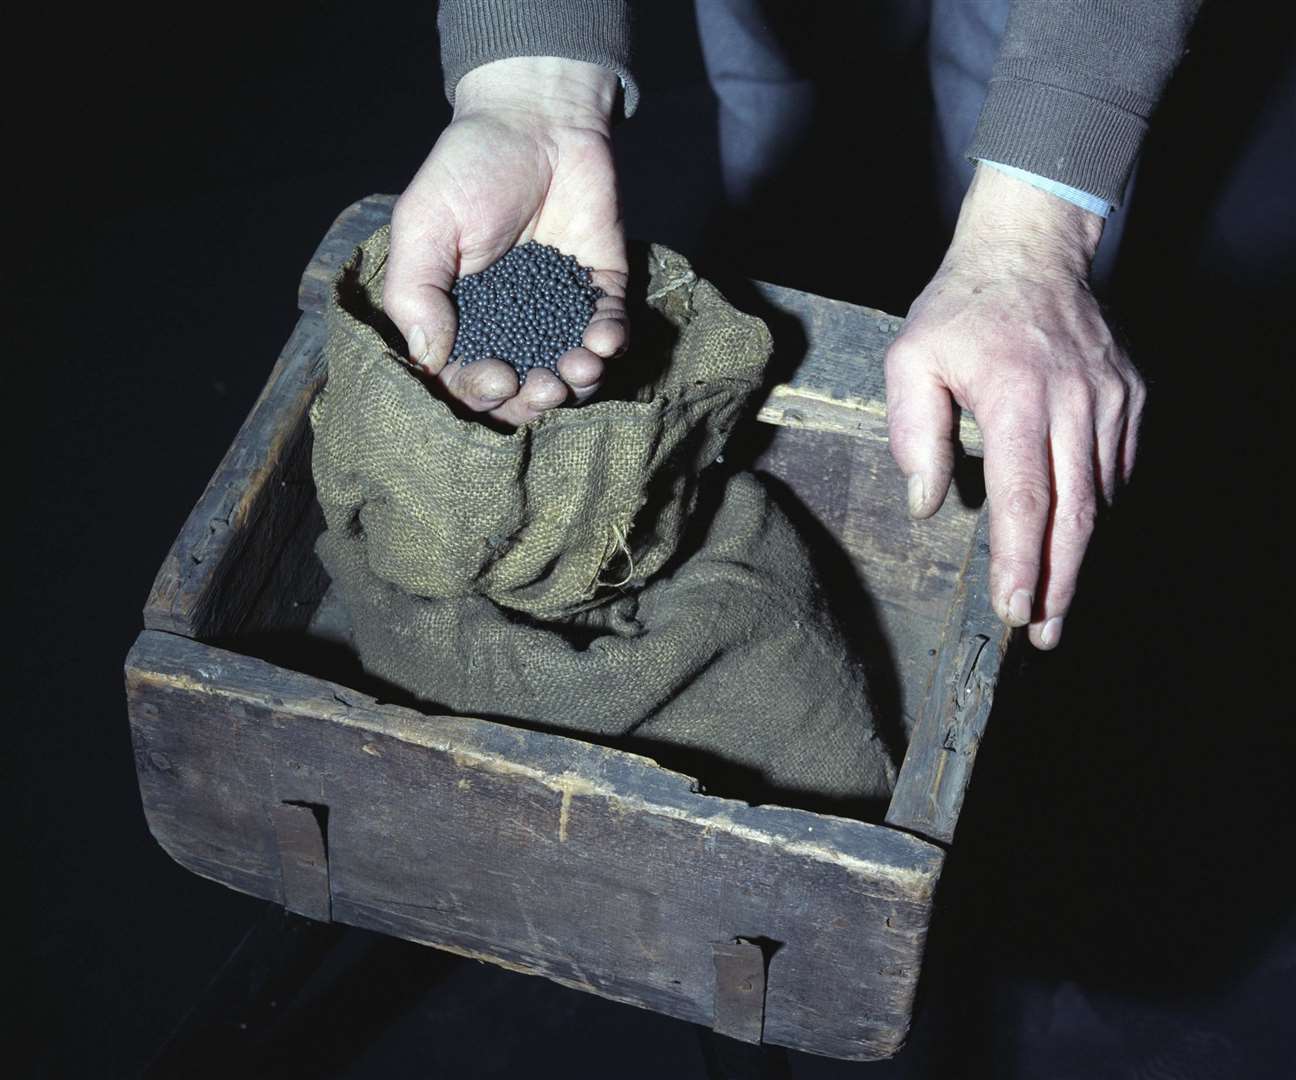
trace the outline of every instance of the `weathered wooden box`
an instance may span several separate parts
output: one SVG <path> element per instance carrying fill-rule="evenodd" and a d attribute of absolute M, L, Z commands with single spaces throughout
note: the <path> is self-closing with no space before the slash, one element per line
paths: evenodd
<path fill-rule="evenodd" d="M 766 285 L 754 286 L 782 350 L 790 327 L 801 355 L 794 374 L 772 391 L 759 417 L 774 426 L 755 464 L 782 479 L 837 539 L 871 597 L 910 745 L 884 824 L 714 798 L 643 756 L 476 719 L 427 716 L 365 695 L 312 548 L 322 526 L 310 478 L 308 406 L 323 380 L 321 301 L 337 264 L 391 213 L 390 197 L 371 197 L 345 210 L 326 237 L 301 282 L 299 322 L 253 410 L 172 548 L 148 598 L 143 631 L 125 663 L 129 710 L 143 804 L 152 833 L 173 859 L 200 875 L 315 918 L 352 924 L 486 960 L 754 1040 L 852 1060 L 890 1056 L 907 1033 L 935 893 L 1008 639 L 986 599 L 987 547 L 983 512 L 953 496 L 933 521 L 912 524 L 904 511 L 903 484 L 886 451 L 881 358 L 900 321 L 874 311 Z M 966 449 L 978 448 L 976 427 L 966 419 L 960 435 Z"/>

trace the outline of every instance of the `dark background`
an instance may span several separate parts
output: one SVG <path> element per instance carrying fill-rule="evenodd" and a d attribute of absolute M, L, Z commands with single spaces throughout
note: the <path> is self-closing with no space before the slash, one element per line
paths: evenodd
<path fill-rule="evenodd" d="M 1296 816 L 1288 589 L 1289 414 L 1296 112 L 1291 39 L 1273 4 L 1209 6 L 1146 149 L 1110 305 L 1152 387 L 1137 480 L 1100 528 L 1061 651 L 1021 657 L 1000 696 L 950 862 L 912 1045 L 891 1063 L 857 1067 L 792 1054 L 794 1077 L 1275 1077 L 1292 1075 L 1296 974 L 1292 839 Z M 30 1047 L 32 1076 L 132 1076 L 149 1061 L 265 906 L 181 871 L 149 838 L 136 795 L 120 673 L 152 575 L 268 373 L 294 322 L 299 272 L 338 210 L 371 191 L 401 191 L 446 121 L 431 5 L 333 3 L 45 16 L 34 73 L 9 92 L 11 210 L 20 242 L 7 271 L 11 455 L 19 496 L 10 520 L 10 718 L 19 743 L 7 755 L 22 901 L 14 1045 Z M 687 4 L 665 0 L 644 8 L 641 114 L 618 131 L 629 230 L 754 276 L 902 313 L 939 260 L 944 234 L 933 207 L 921 21 L 910 4 L 835 5 L 820 37 L 825 106 L 812 138 L 786 175 L 744 215 L 719 208 L 712 109 Z M 227 1073 L 327 1076 L 704 1076 L 698 1029 L 521 976 L 355 931 L 247 1061 Z"/>

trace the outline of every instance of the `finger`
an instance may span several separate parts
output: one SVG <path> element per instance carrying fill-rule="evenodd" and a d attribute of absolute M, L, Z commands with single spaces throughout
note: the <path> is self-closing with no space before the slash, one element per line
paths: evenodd
<path fill-rule="evenodd" d="M 1109 407 L 1105 415 L 1097 417 L 1092 435 L 1093 451 L 1091 471 L 1097 476 L 1104 501 L 1109 505 L 1113 501 L 1122 472 L 1121 457 L 1123 452 L 1127 419 L 1126 404 L 1122 401 L 1119 407 Z"/>
<path fill-rule="evenodd" d="M 993 607 L 1009 626 L 1024 626 L 1031 621 L 1041 570 L 1042 552 L 1051 506 L 1052 490 L 1044 410 L 1016 404 L 979 417 L 984 445 L 984 468 L 990 516 L 990 585 Z"/>
<path fill-rule="evenodd" d="M 1081 565 L 1094 528 L 1098 503 L 1098 480 L 1094 471 L 1095 452 L 1093 430 L 1082 416 L 1063 415 L 1056 418 L 1050 437 L 1050 454 L 1054 499 L 1046 533 L 1040 585 L 1041 595 L 1028 635 L 1035 647 L 1053 649 L 1060 641 L 1064 620 L 1074 596 Z"/>
<path fill-rule="evenodd" d="M 598 391 L 605 376 L 605 361 L 625 353 L 629 343 L 629 324 L 625 300 L 628 273 L 616 271 L 595 271 L 591 280 L 606 293 L 596 302 L 595 311 L 583 336 L 582 347 L 570 351 L 560 358 L 557 365 L 558 374 L 570 387 L 577 402 L 585 401 Z"/>
<path fill-rule="evenodd" d="M 568 386 L 552 372 L 544 368 L 533 368 L 528 371 L 526 379 L 518 393 L 490 412 L 491 417 L 513 426 L 527 423 L 562 404 L 570 393 Z"/>
<path fill-rule="evenodd" d="M 558 372 L 561 378 L 570 388 L 577 401 L 584 401 L 595 393 L 600 387 L 605 371 L 605 365 L 602 359 L 586 348 L 571 349 L 557 361 Z"/>
<path fill-rule="evenodd" d="M 1120 456 L 1122 481 L 1128 482 L 1133 472 L 1138 446 L 1138 440 L 1146 399 L 1146 386 L 1136 374 L 1130 391 Z"/>
<path fill-rule="evenodd" d="M 457 313 L 449 292 L 454 282 L 458 257 L 458 237 L 452 227 L 429 228 L 424 222 L 430 219 L 441 223 L 444 218 L 422 214 L 412 222 L 399 204 L 393 215 L 392 229 L 383 294 L 383 309 L 406 339 L 410 361 L 437 375 L 445 365 L 454 342 L 457 326 Z"/>
<path fill-rule="evenodd" d="M 455 362 L 444 366 L 438 379 L 449 394 L 474 412 L 486 412 L 494 410 L 518 393 L 519 385 L 516 373 L 510 365 L 498 359 L 484 358 L 465 365 Z"/>
<path fill-rule="evenodd" d="M 901 471 L 908 479 L 909 512 L 916 518 L 925 518 L 936 512 L 943 503 L 951 480 L 954 458 L 953 427 L 953 403 L 949 392 L 936 372 L 934 362 L 927 354 L 910 349 L 899 338 L 888 351 L 886 358 L 886 394 L 890 452 Z"/>
<path fill-rule="evenodd" d="M 629 341 L 629 326 L 625 300 L 626 274 L 600 271 L 593 275 L 593 282 L 605 291 L 605 295 L 596 302 L 595 311 L 584 333 L 582 344 L 591 354 L 607 359 L 626 351 Z"/>

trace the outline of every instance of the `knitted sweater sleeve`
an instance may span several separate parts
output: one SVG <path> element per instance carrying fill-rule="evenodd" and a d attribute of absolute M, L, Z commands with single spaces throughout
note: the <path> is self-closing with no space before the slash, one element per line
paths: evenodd
<path fill-rule="evenodd" d="M 968 157 L 992 160 L 1032 172 L 1119 204 L 1156 104 L 1184 52 L 1187 36 L 1202 0 L 1014 0 Z"/>
<path fill-rule="evenodd" d="M 637 107 L 639 92 L 631 71 L 631 0 L 441 0 L 437 14 L 446 94 L 453 105 L 456 85 L 469 70 L 491 61 L 520 56 L 552 56 L 595 63 L 617 73 L 624 88 L 625 115 L 630 116 Z"/>

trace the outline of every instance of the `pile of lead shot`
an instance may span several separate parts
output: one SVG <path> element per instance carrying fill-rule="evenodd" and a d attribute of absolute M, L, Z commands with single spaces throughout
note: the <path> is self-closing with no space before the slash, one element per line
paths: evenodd
<path fill-rule="evenodd" d="M 458 308 L 458 330 L 450 357 L 466 364 L 490 356 L 510 363 L 523 383 L 530 368 L 543 367 L 556 372 L 557 361 L 563 354 L 580 345 L 602 290 L 591 284 L 591 271 L 553 247 L 532 241 L 513 249 L 484 271 L 460 278 L 450 291 Z"/>

